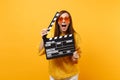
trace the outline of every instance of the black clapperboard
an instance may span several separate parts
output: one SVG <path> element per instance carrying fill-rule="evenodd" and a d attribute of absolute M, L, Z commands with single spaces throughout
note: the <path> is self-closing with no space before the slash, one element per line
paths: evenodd
<path fill-rule="evenodd" d="M 75 50 L 74 41 L 74 35 L 72 34 L 67 34 L 69 35 L 60 36 L 49 38 L 45 37 L 48 35 L 43 36 L 44 45 L 46 54 L 46 58 L 49 59 L 51 59 L 65 56 L 70 55 L 72 55 Z M 59 16 L 60 15 L 59 12 L 57 12 L 51 22 L 49 26 L 48 27 L 48 33 Z"/>

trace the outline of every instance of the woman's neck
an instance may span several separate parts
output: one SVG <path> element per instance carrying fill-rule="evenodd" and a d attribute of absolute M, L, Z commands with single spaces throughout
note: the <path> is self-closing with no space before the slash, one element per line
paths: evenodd
<path fill-rule="evenodd" d="M 61 35 L 65 35 L 67 33 L 65 32 L 61 32 Z"/>

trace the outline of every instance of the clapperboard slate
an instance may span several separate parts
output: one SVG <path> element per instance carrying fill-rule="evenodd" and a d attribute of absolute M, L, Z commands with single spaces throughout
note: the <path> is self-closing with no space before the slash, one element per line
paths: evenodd
<path fill-rule="evenodd" d="M 49 59 L 51 59 L 65 56 L 70 55 L 72 55 L 75 50 L 74 41 L 74 35 L 72 34 L 68 34 L 68 35 L 53 37 L 54 38 L 49 38 L 45 37 L 48 35 L 43 36 L 44 45 L 46 54 L 46 58 Z M 48 30 L 49 32 L 51 28 L 55 22 L 59 15 L 59 13 L 58 11 L 55 15 L 48 28 Z"/>

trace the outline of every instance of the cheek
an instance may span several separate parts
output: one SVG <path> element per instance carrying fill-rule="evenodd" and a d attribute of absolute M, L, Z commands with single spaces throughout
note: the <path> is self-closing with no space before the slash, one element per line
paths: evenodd
<path fill-rule="evenodd" d="M 69 21 L 67 24 L 67 28 L 70 24 L 70 23 Z"/>
<path fill-rule="evenodd" d="M 58 22 L 59 28 L 61 29 L 62 28 L 61 23 Z"/>
<path fill-rule="evenodd" d="M 70 24 L 70 21 L 68 21 L 67 24 Z"/>
<path fill-rule="evenodd" d="M 59 21 L 58 23 L 59 27 L 61 24 Z"/>

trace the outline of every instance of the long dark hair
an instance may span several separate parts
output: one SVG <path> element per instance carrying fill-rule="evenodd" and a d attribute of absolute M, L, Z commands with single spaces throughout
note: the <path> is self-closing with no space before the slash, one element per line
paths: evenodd
<path fill-rule="evenodd" d="M 56 36 L 60 36 L 61 32 L 60 31 L 60 27 L 58 23 L 58 20 L 60 16 L 64 13 L 67 13 L 68 14 L 70 19 L 70 23 L 66 32 L 66 34 L 73 34 L 75 31 L 73 27 L 72 18 L 69 12 L 65 10 L 61 10 L 63 11 L 60 11 L 60 14 L 55 23 L 55 26 L 54 37 Z"/>

